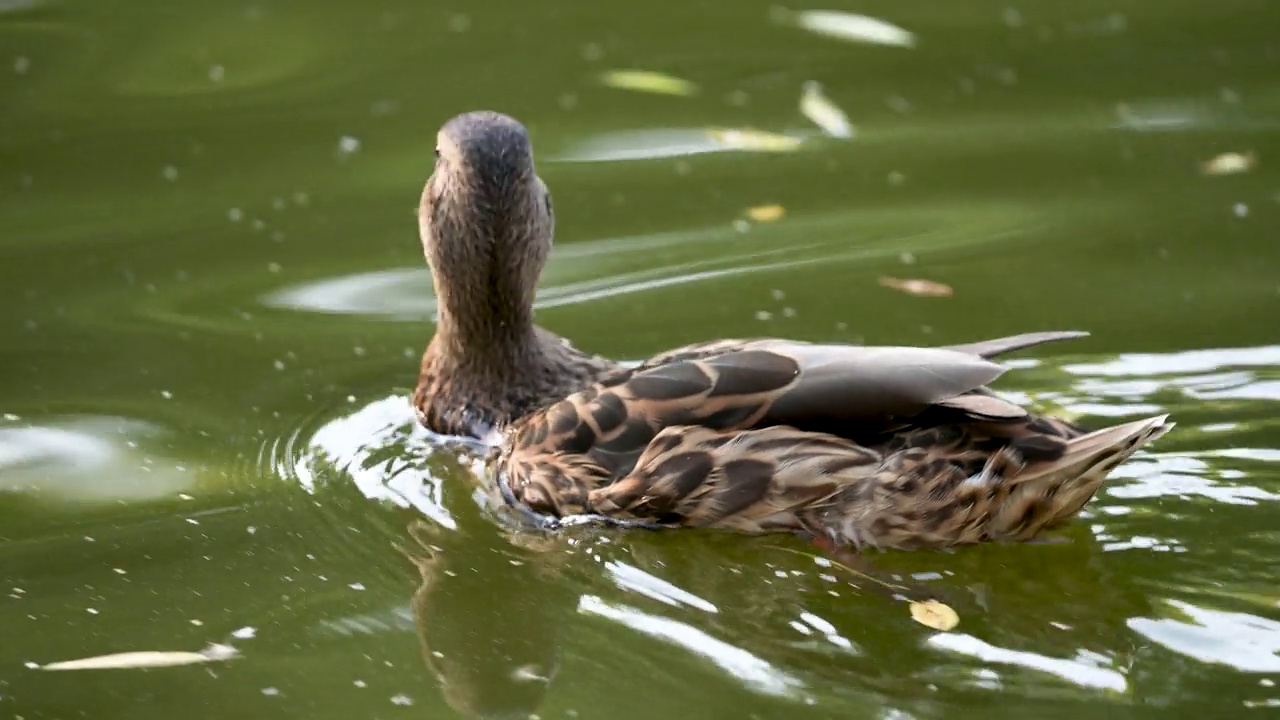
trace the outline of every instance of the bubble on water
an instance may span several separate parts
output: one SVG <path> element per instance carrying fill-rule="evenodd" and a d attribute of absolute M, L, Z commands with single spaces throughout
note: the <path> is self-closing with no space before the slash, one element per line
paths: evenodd
<path fill-rule="evenodd" d="M 231 222 L 237 223 L 243 221 L 244 214 L 241 209 L 233 207 L 228 210 L 228 217 Z"/>
<path fill-rule="evenodd" d="M 1024 23 L 1023 15 L 1017 8 L 1011 7 L 1006 7 L 1002 13 L 1002 19 L 1006 26 L 1013 28 L 1021 27 Z"/>
<path fill-rule="evenodd" d="M 413 699 L 406 694 L 401 693 L 391 697 L 390 700 L 393 704 L 400 706 L 409 706 L 413 704 Z"/>
<path fill-rule="evenodd" d="M 167 390 L 160 390 L 160 396 L 164 399 L 168 400 L 174 397 L 172 392 Z"/>
<path fill-rule="evenodd" d="M 225 70 L 224 66 L 217 64 L 210 66 L 208 73 L 208 77 L 211 82 L 220 83 L 225 79 Z"/>
<path fill-rule="evenodd" d="M 268 696 L 276 696 L 280 695 L 279 689 L 274 687 L 266 687 L 261 690 L 261 694 Z"/>
<path fill-rule="evenodd" d="M 764 310 L 760 310 L 755 313 L 755 318 L 760 321 L 767 321 L 772 319 L 773 315 L 771 312 Z"/>
<path fill-rule="evenodd" d="M 361 148 L 361 142 L 357 137 L 347 135 L 340 138 L 338 145 L 339 152 L 344 155 L 349 155 L 358 152 Z"/>
<path fill-rule="evenodd" d="M 21 75 L 25 74 L 29 71 L 31 62 L 29 58 L 25 56 L 19 56 L 14 59 L 13 68 L 15 74 Z"/>
<path fill-rule="evenodd" d="M 458 12 L 450 17 L 448 24 L 451 31 L 459 33 L 467 31 L 471 26 L 471 20 L 469 16 Z"/>
<path fill-rule="evenodd" d="M 162 175 L 166 181 L 175 182 L 178 178 L 179 172 L 175 166 L 169 165 L 162 168 Z"/>
<path fill-rule="evenodd" d="M 911 102 L 905 97 L 898 95 L 891 95 L 885 101 L 887 106 L 892 110 L 900 114 L 905 114 L 911 111 L 912 107 Z"/>
<path fill-rule="evenodd" d="M 269 272 L 275 274 L 281 272 L 282 267 L 279 263 L 273 262 L 269 262 L 266 267 Z"/>
<path fill-rule="evenodd" d="M 370 113 L 375 116 L 384 116 L 391 115 L 399 111 L 400 105 L 399 101 L 392 99 L 381 99 L 372 103 L 370 107 Z"/>
<path fill-rule="evenodd" d="M 1233 212 L 1236 217 L 1241 218 L 1247 217 L 1249 213 L 1249 208 L 1247 204 L 1243 203 L 1236 203 L 1233 208 Z"/>

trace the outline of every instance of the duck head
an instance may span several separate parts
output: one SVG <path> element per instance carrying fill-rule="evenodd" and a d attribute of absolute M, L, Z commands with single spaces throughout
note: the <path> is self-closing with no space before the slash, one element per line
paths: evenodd
<path fill-rule="evenodd" d="M 457 115 L 437 132 L 436 165 L 424 188 L 419 209 L 420 234 L 438 300 L 437 338 L 455 351 L 478 357 L 507 355 L 503 350 L 520 350 L 533 341 L 532 307 L 536 285 L 550 251 L 555 226 L 550 194 L 536 173 L 528 130 L 517 120 L 496 112 L 480 111 Z"/>

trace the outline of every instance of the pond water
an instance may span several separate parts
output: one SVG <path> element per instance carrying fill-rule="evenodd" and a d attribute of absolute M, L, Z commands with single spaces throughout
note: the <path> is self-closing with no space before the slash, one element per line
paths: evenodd
<path fill-rule="evenodd" d="M 0 655 L 0 718 L 699 717 L 1261 717 L 1280 704 L 1280 422 L 1280 42 L 1280 5 L 1262 0 L 838 1 L 779 9 L 769 3 L 369 2 L 128 3 L 118 0 L 0 0 Z M 1043 329 L 1086 329 L 1092 337 L 1021 354 L 997 389 L 1036 406 L 1103 423 L 1169 411 L 1179 427 L 1120 470 L 1061 543 L 870 555 L 871 578 L 832 566 L 802 539 L 576 528 L 548 536 L 509 532 L 487 507 L 475 458 L 414 428 L 407 400 L 432 324 L 431 290 L 412 218 L 440 122 L 475 107 L 502 110 L 526 121 L 558 209 L 558 241 L 540 292 L 539 322 L 590 350 L 627 359 L 709 337 L 773 334 L 810 340 L 938 345 Z M 124 652 L 160 652 L 181 666 L 52 672 L 45 665 Z M 950 633 L 913 622 L 906 601 L 922 592 L 945 599 L 961 620 Z M 894 278 L 946 284 L 951 295 L 925 296 L 892 288 Z M 881 19 L 880 25 L 810 11 L 833 10 Z"/>

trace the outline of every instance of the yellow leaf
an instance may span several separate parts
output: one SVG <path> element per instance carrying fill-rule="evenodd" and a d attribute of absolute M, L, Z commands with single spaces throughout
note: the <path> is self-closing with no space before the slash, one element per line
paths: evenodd
<path fill-rule="evenodd" d="M 780 21 L 789 21 L 801 28 L 817 34 L 848 41 L 909 48 L 915 45 L 916 39 L 913 33 L 889 22 L 872 17 L 832 10 L 806 10 L 792 14 L 783 10 L 772 14 Z"/>
<path fill-rule="evenodd" d="M 601 82 L 605 85 L 614 88 L 648 93 L 681 96 L 691 96 L 697 93 L 698 87 L 691 81 L 657 72 L 640 70 L 610 70 L 601 75 Z"/>
<path fill-rule="evenodd" d="M 951 297 L 955 291 L 950 286 L 930 280 L 920 279 L 902 279 L 890 277 L 881 277 L 878 283 L 882 286 L 919 296 L 938 297 Z"/>
<path fill-rule="evenodd" d="M 803 141 L 801 138 L 793 137 L 776 133 L 746 129 L 713 129 L 708 131 L 711 139 L 726 149 L 765 152 L 791 152 L 799 148 Z"/>
<path fill-rule="evenodd" d="M 825 95 L 820 84 L 815 81 L 809 81 L 804 84 L 800 104 L 800 109 L 803 114 L 828 135 L 839 138 L 851 138 L 854 134 L 854 129 L 846 114 Z"/>
<path fill-rule="evenodd" d="M 1201 167 L 1202 172 L 1207 175 L 1227 175 L 1247 172 L 1257 165 L 1257 155 L 1251 151 L 1247 153 L 1230 152 L 1221 154 L 1203 163 Z"/>
<path fill-rule="evenodd" d="M 945 604 L 935 600 L 930 600 L 922 602 L 911 601 L 910 606 L 910 614 L 915 621 L 928 627 L 942 631 L 948 631 L 954 629 L 959 623 L 958 614 L 951 608 Z"/>
<path fill-rule="evenodd" d="M 768 204 L 749 208 L 746 213 L 748 218 L 756 222 L 772 222 L 781 219 L 785 214 L 785 209 L 782 205 L 776 204 Z"/>
<path fill-rule="evenodd" d="M 171 651 L 148 651 L 126 652 L 52 663 L 41 666 L 42 670 L 55 671 L 168 667 L 226 660 L 234 657 L 237 653 L 235 649 L 224 645 L 212 645 L 201 652 Z"/>

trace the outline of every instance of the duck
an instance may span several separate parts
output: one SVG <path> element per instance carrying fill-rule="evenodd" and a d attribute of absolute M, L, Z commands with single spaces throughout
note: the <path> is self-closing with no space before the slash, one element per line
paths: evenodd
<path fill-rule="evenodd" d="M 1093 430 L 1067 419 L 1034 412 L 997 394 L 989 386 L 1009 369 L 995 358 L 1028 347 L 1087 336 L 1081 331 L 1034 332 L 951 346 L 868 346 L 763 337 L 713 340 L 668 350 L 629 366 L 584 352 L 533 322 L 534 291 L 553 244 L 554 217 L 549 189 L 536 173 L 528 130 L 516 119 L 494 111 L 476 111 L 455 116 L 438 131 L 435 167 L 424 187 L 419 210 L 420 233 L 439 303 L 437 329 L 424 354 L 413 400 L 420 422 L 435 433 L 496 437 L 488 462 L 505 501 L 550 528 L 582 517 L 625 526 L 716 529 L 746 533 L 796 532 L 839 548 L 940 549 L 984 542 L 1028 542 L 1076 517 L 1115 468 L 1175 426 L 1163 414 Z"/>

